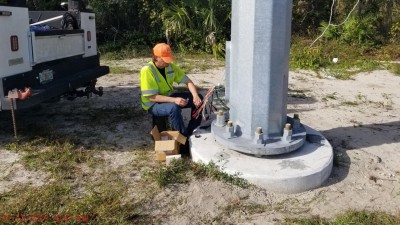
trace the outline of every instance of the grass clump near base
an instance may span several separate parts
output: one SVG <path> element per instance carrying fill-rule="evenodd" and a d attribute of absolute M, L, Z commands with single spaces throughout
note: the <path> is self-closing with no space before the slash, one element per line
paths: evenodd
<path fill-rule="evenodd" d="M 221 171 L 219 166 L 212 162 L 208 164 L 201 164 L 190 161 L 192 160 L 180 159 L 177 160 L 172 160 L 169 166 L 161 165 L 157 171 L 151 173 L 150 176 L 154 178 L 160 187 L 164 187 L 170 184 L 179 183 L 186 183 L 190 181 L 191 177 L 199 178 L 203 178 L 205 177 L 235 185 L 244 188 L 251 186 L 245 179 L 239 177 L 238 174 L 231 175 Z"/>

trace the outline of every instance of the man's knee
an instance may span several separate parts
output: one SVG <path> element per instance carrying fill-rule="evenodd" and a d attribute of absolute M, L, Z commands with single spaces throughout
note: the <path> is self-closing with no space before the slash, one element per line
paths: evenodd
<path fill-rule="evenodd" d="M 181 109 L 178 105 L 174 104 L 170 109 L 170 114 L 172 114 L 181 113 Z"/>

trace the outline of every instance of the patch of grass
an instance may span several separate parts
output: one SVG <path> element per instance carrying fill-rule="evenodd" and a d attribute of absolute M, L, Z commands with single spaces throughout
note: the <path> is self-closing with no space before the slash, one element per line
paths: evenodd
<path fill-rule="evenodd" d="M 225 62 L 221 60 L 217 60 L 213 58 L 210 58 L 210 55 L 206 54 L 201 54 L 191 55 L 180 53 L 182 54 L 177 54 L 176 59 L 177 57 L 176 62 L 181 68 L 181 69 L 187 73 L 193 73 L 199 71 L 206 71 L 206 70 L 220 67 L 224 66 Z"/>
<path fill-rule="evenodd" d="M 180 159 L 178 160 L 173 160 L 169 166 L 165 166 L 161 165 L 158 170 L 149 175 L 154 178 L 160 187 L 164 187 L 170 184 L 179 183 L 185 183 L 189 182 L 191 177 L 201 178 L 206 177 L 238 186 L 244 188 L 251 186 L 247 181 L 237 176 L 237 174 L 233 175 L 228 174 L 221 171 L 219 166 L 212 162 L 206 165 L 193 162 L 190 160 Z"/>
<path fill-rule="evenodd" d="M 381 57 L 382 55 L 386 55 L 383 48 L 370 48 L 355 46 L 350 46 L 339 41 L 333 41 L 319 42 L 311 48 L 309 47 L 310 43 L 309 40 L 299 37 L 294 37 L 292 40 L 290 62 L 290 67 L 292 70 L 297 69 L 306 69 L 316 71 L 320 70 L 324 68 L 326 73 L 338 79 L 346 80 L 347 79 L 351 79 L 351 76 L 358 73 L 371 71 L 385 67 L 384 63 L 383 63 L 378 60 L 387 60 L 389 57 Z M 336 63 L 332 62 L 332 58 L 338 58 L 340 62 Z"/>
<path fill-rule="evenodd" d="M 151 49 L 150 47 L 142 46 L 133 46 L 129 44 L 123 43 L 109 43 L 105 44 L 99 45 L 99 51 L 101 54 L 101 58 L 107 60 L 120 60 L 129 58 L 142 57 L 149 57 L 151 54 Z"/>
<path fill-rule="evenodd" d="M 223 210 L 225 211 L 224 213 L 225 217 L 228 213 L 228 215 L 235 211 L 239 210 L 246 213 L 248 215 L 260 214 L 266 212 L 266 211 L 271 210 L 271 206 L 254 203 L 245 203 L 243 204 L 237 201 L 236 201 L 231 204 L 230 204 Z"/>
<path fill-rule="evenodd" d="M 115 74 L 126 74 L 135 73 L 135 72 L 137 73 L 138 71 L 134 71 L 127 67 L 121 66 L 110 66 L 110 73 Z"/>
<path fill-rule="evenodd" d="M 104 167 L 105 161 L 96 150 L 91 151 L 80 148 L 69 142 L 59 139 L 53 140 L 37 137 L 31 140 L 13 142 L 5 146 L 8 150 L 15 151 L 22 155 L 21 161 L 27 169 L 46 171 L 49 176 L 46 184 L 39 187 L 34 187 L 30 185 L 15 185 L 11 191 L 0 193 L 0 212 L 6 214 L 12 218 L 16 215 L 42 215 L 47 217 L 45 224 L 51 224 L 62 221 L 66 224 L 77 224 L 81 222 L 87 224 L 158 224 L 159 219 L 149 215 L 144 209 L 147 201 L 153 197 L 157 190 L 155 182 L 144 178 L 132 180 L 128 172 L 132 171 L 132 167 L 128 165 L 123 168 L 112 169 Z M 148 152 L 138 151 L 136 159 L 140 161 L 148 159 Z M 134 170 L 135 175 L 140 177 L 142 173 Z M 87 221 L 77 221 L 86 217 Z M 67 221 L 64 219 L 67 214 Z"/>
<path fill-rule="evenodd" d="M 7 214 L 12 215 L 41 214 L 50 217 L 45 221 L 53 221 L 52 215 L 68 215 L 69 219 L 67 220 L 68 224 L 75 224 L 79 223 L 77 217 L 86 215 L 88 220 L 83 222 L 87 224 L 147 224 L 156 222 L 154 219 L 147 215 L 142 208 L 145 203 L 145 198 L 133 199 L 126 202 L 127 188 L 127 183 L 119 175 L 119 171 L 113 171 L 104 174 L 95 181 L 90 183 L 85 186 L 85 194 L 75 195 L 79 186 L 60 180 L 55 181 L 41 187 L 37 187 L 21 186 L 15 187 L 12 191 L 0 194 L 0 211 Z"/>
<path fill-rule="evenodd" d="M 393 73 L 398 76 L 400 76 L 400 64 L 398 63 L 393 63 L 389 64 L 389 70 Z"/>
<path fill-rule="evenodd" d="M 331 220 L 323 218 L 318 217 L 320 216 L 304 219 L 286 219 L 284 224 L 289 225 L 345 225 L 350 224 L 359 225 L 363 225 L 367 224 L 372 225 L 393 225 L 400 224 L 400 215 L 395 216 L 382 212 L 370 212 L 365 210 L 363 211 L 356 211 L 350 210 L 343 214 L 338 216 Z"/>
<path fill-rule="evenodd" d="M 92 166 L 100 160 L 94 157 L 94 151 L 86 150 L 82 148 L 76 148 L 72 143 L 67 141 L 63 142 L 55 141 L 51 141 L 44 138 L 38 138 L 30 142 L 12 143 L 7 146 L 9 150 L 13 150 L 22 153 L 22 164 L 29 170 L 40 170 L 51 173 L 54 176 L 58 178 L 65 178 L 70 179 L 74 176 L 79 164 L 86 163 Z"/>
<path fill-rule="evenodd" d="M 250 185 L 245 179 L 239 177 L 239 174 L 235 174 L 233 175 L 222 172 L 220 167 L 214 163 L 212 162 L 206 165 L 207 164 L 200 164 L 192 162 L 192 170 L 195 176 L 199 178 L 204 177 L 208 177 L 217 180 L 221 181 L 238 186 L 243 188 L 247 188 L 251 186 Z"/>
<path fill-rule="evenodd" d="M 160 187 L 164 187 L 168 185 L 169 184 L 182 183 L 186 183 L 190 180 L 186 172 L 190 170 L 190 161 L 180 159 L 182 160 L 173 160 L 169 166 L 165 166 L 161 165 L 160 166 L 157 171 L 155 171 L 152 175 L 157 183 Z"/>

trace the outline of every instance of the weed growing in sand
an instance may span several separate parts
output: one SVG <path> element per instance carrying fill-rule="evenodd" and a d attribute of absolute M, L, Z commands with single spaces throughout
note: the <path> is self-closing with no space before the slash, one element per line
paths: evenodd
<path fill-rule="evenodd" d="M 332 92 L 334 93 L 328 94 L 324 97 L 323 96 L 322 101 L 326 102 L 327 101 L 330 99 L 335 100 L 337 99 L 337 92 Z"/>
<path fill-rule="evenodd" d="M 362 224 L 393 225 L 400 224 L 400 215 L 396 216 L 390 215 L 386 213 L 382 212 L 357 211 L 356 211 L 351 210 L 330 220 L 318 216 L 314 217 L 305 219 L 298 219 L 286 218 L 284 224 L 287 225 L 298 225 L 302 224 L 313 225 L 333 225 Z"/>
<path fill-rule="evenodd" d="M 351 119 L 350 121 L 353 125 L 353 127 L 359 126 L 359 127 L 363 125 L 363 123 L 354 119 Z"/>
<path fill-rule="evenodd" d="M 392 100 L 390 95 L 385 93 L 383 93 L 382 96 L 384 99 L 385 100 L 376 103 L 378 107 L 383 108 L 387 110 L 392 110 L 393 108 L 393 100 Z"/>
<path fill-rule="evenodd" d="M 356 106 L 360 104 L 356 101 L 344 101 L 340 103 L 340 105 L 345 106 Z"/>
<path fill-rule="evenodd" d="M 222 172 L 218 166 L 213 163 L 206 164 L 199 164 L 188 160 L 182 159 L 177 160 L 173 160 L 169 166 L 165 166 L 161 165 L 158 170 L 154 172 L 149 174 L 152 177 L 156 180 L 157 184 L 161 187 L 167 186 L 168 184 L 181 183 L 186 183 L 190 181 L 190 177 L 193 176 L 197 178 L 208 177 L 217 180 L 221 181 L 241 187 L 246 188 L 250 186 L 247 181 L 241 178 L 237 175 L 232 175 Z"/>
<path fill-rule="evenodd" d="M 356 96 L 356 98 L 357 100 L 363 102 L 361 103 L 366 103 L 367 101 L 367 97 L 366 96 L 361 94 L 362 93 L 358 93 Z"/>
<path fill-rule="evenodd" d="M 311 92 L 311 90 L 305 89 L 298 89 L 292 90 L 294 89 L 289 89 L 288 94 L 288 96 L 296 98 L 305 98 L 307 97 L 306 93 L 309 92 Z"/>

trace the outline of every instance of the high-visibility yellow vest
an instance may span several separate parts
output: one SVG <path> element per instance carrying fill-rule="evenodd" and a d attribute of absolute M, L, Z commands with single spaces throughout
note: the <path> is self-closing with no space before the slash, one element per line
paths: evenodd
<path fill-rule="evenodd" d="M 165 68 L 166 79 L 161 75 L 152 61 L 148 63 L 148 65 L 143 67 L 140 72 L 140 83 L 141 91 L 142 109 L 148 110 L 151 106 L 156 104 L 148 99 L 148 96 L 156 95 L 157 94 L 167 96 L 171 95 L 174 91 L 173 84 L 175 82 L 179 84 L 188 82 L 188 78 L 182 70 L 177 66 L 173 63 L 170 63 L 169 66 Z"/>

